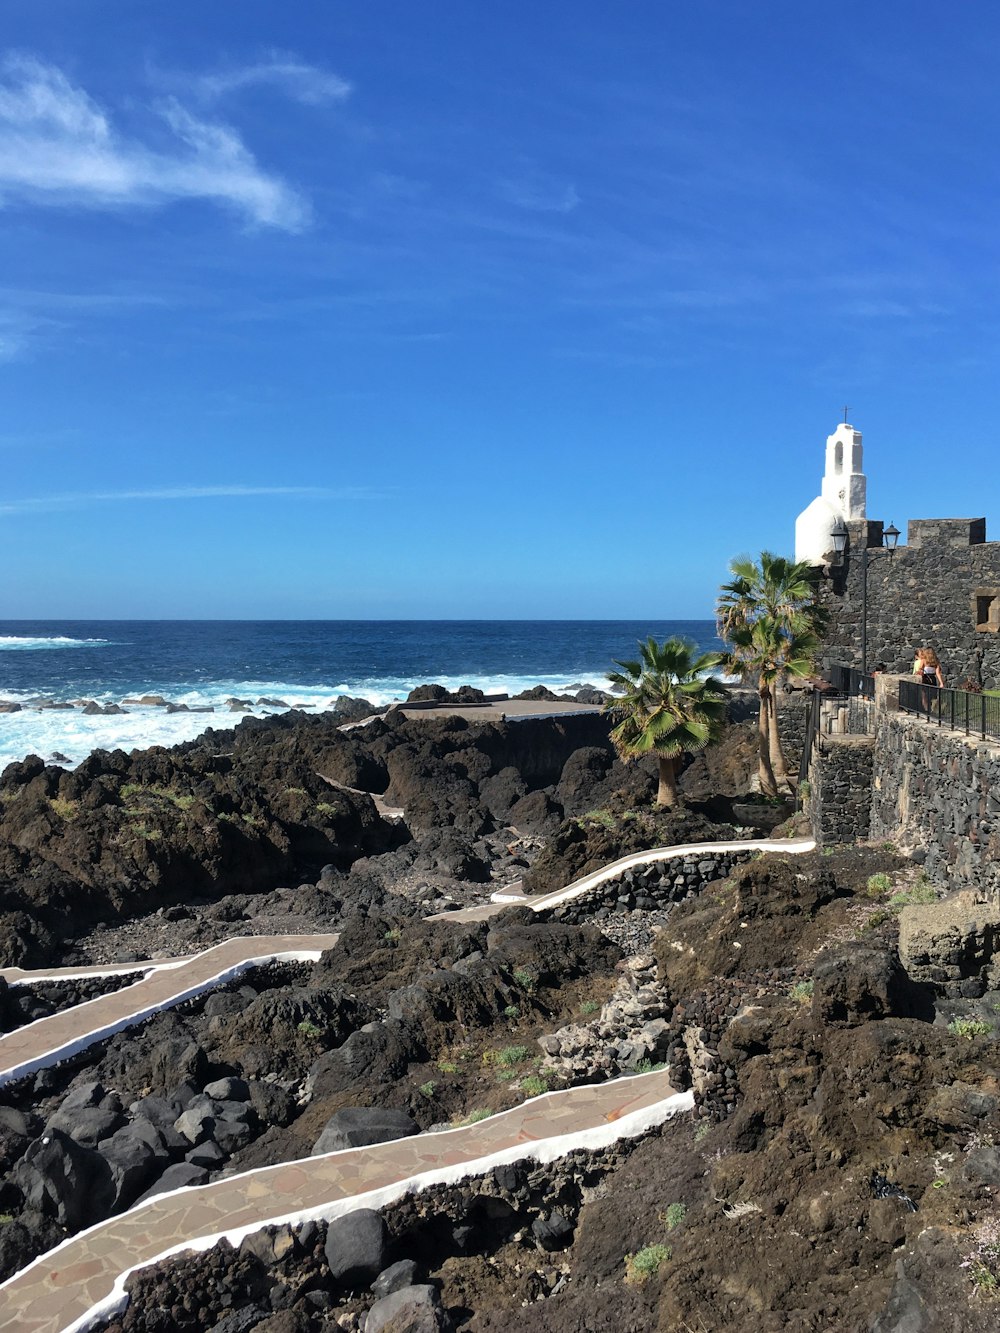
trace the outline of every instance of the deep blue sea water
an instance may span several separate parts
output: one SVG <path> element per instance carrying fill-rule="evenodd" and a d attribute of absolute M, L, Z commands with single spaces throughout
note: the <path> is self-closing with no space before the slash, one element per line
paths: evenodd
<path fill-rule="evenodd" d="M 31 752 L 47 758 L 56 751 L 76 763 L 94 748 L 131 748 L 189 740 L 209 725 L 230 726 L 236 719 L 226 708 L 227 697 L 256 700 L 265 697 L 317 711 L 331 707 L 340 694 L 362 696 L 381 704 L 404 698 L 414 686 L 433 680 L 453 689 L 463 684 L 512 694 L 541 683 L 557 691 L 577 682 L 601 685 L 613 661 L 633 656 L 639 638 L 684 635 L 705 651 L 719 647 L 712 621 L 220 621 L 0 621 L 0 697 L 24 704 L 21 712 L 0 714 L 0 766 Z M 127 714 L 111 717 L 86 716 L 79 710 L 49 711 L 30 706 L 36 700 L 119 702 L 143 694 L 158 694 L 174 702 L 215 707 L 217 714 L 166 713 L 160 708 L 130 706 Z M 263 704 L 255 712 L 275 711 Z"/>

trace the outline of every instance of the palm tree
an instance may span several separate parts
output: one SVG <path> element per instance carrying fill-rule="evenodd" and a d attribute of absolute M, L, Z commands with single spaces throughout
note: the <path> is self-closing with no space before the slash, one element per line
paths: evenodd
<path fill-rule="evenodd" d="M 608 701 L 604 709 L 619 720 L 610 735 L 617 752 L 625 762 L 655 752 L 660 770 L 656 805 L 674 808 L 679 802 L 676 779 L 681 756 L 698 751 L 717 738 L 726 715 L 726 686 L 709 674 L 722 660 L 719 653 L 697 655 L 696 645 L 675 636 L 660 644 L 652 637 L 639 645 L 640 660 L 614 663 L 622 670 L 608 673 L 612 687 L 622 691 L 621 695 Z"/>
<path fill-rule="evenodd" d="M 727 669 L 744 680 L 756 679 L 760 702 L 758 719 L 760 786 L 765 795 L 776 796 L 780 786 L 791 787 L 781 747 L 777 711 L 777 693 L 787 676 L 803 677 L 812 672 L 826 615 L 815 601 L 814 568 L 807 562 L 793 562 L 763 550 L 759 564 L 745 556 L 731 561 L 732 580 L 722 586 L 717 606 L 718 633 L 730 649 L 723 659 Z"/>

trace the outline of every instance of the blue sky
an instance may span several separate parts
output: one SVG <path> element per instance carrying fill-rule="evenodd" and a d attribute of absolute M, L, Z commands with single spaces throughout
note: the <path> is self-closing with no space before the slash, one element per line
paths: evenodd
<path fill-rule="evenodd" d="M 0 556 L 7 572 L 0 617 L 708 617 L 731 555 L 764 547 L 792 554 L 794 516 L 818 493 L 825 439 L 843 412 L 864 432 L 870 513 L 904 529 L 907 518 L 986 514 L 989 535 L 1000 537 L 996 452 L 1000 326 L 1000 118 L 995 69 L 1000 10 L 974 0 L 949 11 L 923 0 L 802 4 L 800 0 L 703 0 L 699 4 L 330 0 L 318 5 L 206 0 L 5 0 L 0 66 Z"/>

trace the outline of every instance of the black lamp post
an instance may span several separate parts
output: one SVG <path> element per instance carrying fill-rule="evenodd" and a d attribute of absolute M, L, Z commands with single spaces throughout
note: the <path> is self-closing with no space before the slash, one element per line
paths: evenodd
<path fill-rule="evenodd" d="M 901 532 L 891 523 L 882 533 L 882 547 L 869 550 L 868 546 L 862 547 L 862 612 L 861 635 L 861 673 L 867 676 L 867 580 L 869 559 L 878 555 L 886 555 L 892 558 Z M 849 534 L 842 518 L 839 518 L 831 533 L 835 553 L 841 557 L 845 551 Z"/>

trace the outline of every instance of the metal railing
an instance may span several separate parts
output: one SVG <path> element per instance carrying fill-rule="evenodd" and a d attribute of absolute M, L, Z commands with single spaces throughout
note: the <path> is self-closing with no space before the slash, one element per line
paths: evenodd
<path fill-rule="evenodd" d="M 826 671 L 827 678 L 839 694 L 849 698 L 860 697 L 870 699 L 874 698 L 875 687 L 873 675 L 864 673 L 855 668 L 843 665 L 835 664 Z"/>
<path fill-rule="evenodd" d="M 899 709 L 920 716 L 941 726 L 986 739 L 1000 739 L 1000 697 L 985 694 L 925 685 L 915 680 L 899 682 Z"/>

